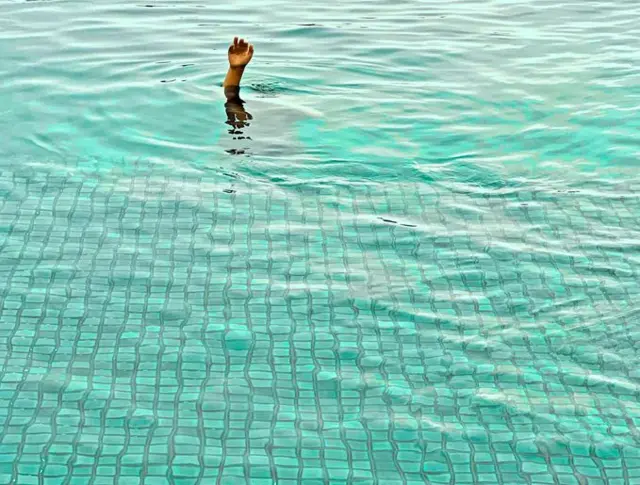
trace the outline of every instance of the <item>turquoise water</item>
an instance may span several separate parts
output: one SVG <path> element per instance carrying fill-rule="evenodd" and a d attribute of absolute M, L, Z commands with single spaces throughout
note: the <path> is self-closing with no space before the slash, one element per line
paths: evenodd
<path fill-rule="evenodd" d="M 629 484 L 640 483 L 640 280 L 640 177 L 637 172 L 640 118 L 640 7 L 632 1 L 366 1 L 319 2 L 241 1 L 219 7 L 195 2 L 4 2 L 0 6 L 0 483 L 14 485 L 191 484 Z M 245 76 L 246 123 L 229 122 L 221 90 L 227 43 L 240 33 L 256 45 L 256 55 Z"/>

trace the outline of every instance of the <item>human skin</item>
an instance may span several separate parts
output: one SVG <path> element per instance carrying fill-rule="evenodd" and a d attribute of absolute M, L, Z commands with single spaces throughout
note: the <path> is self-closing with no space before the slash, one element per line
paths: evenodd
<path fill-rule="evenodd" d="M 228 101 L 233 101 L 239 99 L 240 83 L 246 67 L 252 59 L 254 51 L 254 46 L 241 38 L 235 37 L 233 42 L 228 50 L 229 69 L 223 83 L 225 95 Z"/>

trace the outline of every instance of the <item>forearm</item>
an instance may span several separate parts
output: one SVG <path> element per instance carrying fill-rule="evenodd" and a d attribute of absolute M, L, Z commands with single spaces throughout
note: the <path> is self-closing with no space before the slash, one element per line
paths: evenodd
<path fill-rule="evenodd" d="M 228 99 L 237 98 L 239 94 L 240 84 L 242 77 L 244 72 L 245 66 L 240 67 L 231 67 L 230 66 L 224 81 L 223 84 L 225 95 Z"/>
<path fill-rule="evenodd" d="M 229 68 L 223 84 L 225 95 L 228 100 L 232 100 L 239 99 L 240 84 L 245 68 L 251 60 L 254 52 L 252 45 L 235 36 L 233 43 L 228 49 Z"/>

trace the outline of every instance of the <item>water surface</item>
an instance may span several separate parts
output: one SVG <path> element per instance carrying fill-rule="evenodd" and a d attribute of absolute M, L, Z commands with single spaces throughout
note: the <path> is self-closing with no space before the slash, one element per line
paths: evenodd
<path fill-rule="evenodd" d="M 145 4 L 65 1 L 0 1 L 0 483 L 289 484 L 541 483 L 556 484 L 635 483 L 640 475 L 638 382 L 640 231 L 640 180 L 637 175 L 640 80 L 640 9 L 632 1 L 570 2 L 527 1 L 393 2 L 348 0 L 338 3 L 245 0 L 221 7 L 188 1 Z M 221 88 L 227 45 L 234 35 L 245 35 L 257 48 L 243 91 L 248 126 L 229 125 Z"/>

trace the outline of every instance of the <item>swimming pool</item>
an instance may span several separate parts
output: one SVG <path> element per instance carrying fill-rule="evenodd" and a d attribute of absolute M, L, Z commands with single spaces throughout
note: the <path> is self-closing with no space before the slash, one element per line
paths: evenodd
<path fill-rule="evenodd" d="M 631 484 L 640 481 L 639 345 L 640 179 L 637 175 L 638 7 L 628 2 L 600 2 L 597 7 L 566 2 L 402 3 L 346 1 L 337 6 L 315 4 L 296 9 L 294 3 L 271 1 L 214 7 L 192 2 L 148 4 L 53 2 L 3 2 L 0 6 L 0 338 L 0 483 L 15 484 L 370 484 L 466 483 L 531 484 Z M 244 32 L 257 47 L 243 93 L 253 120 L 239 130 L 227 125 L 221 90 L 226 42 Z"/>

